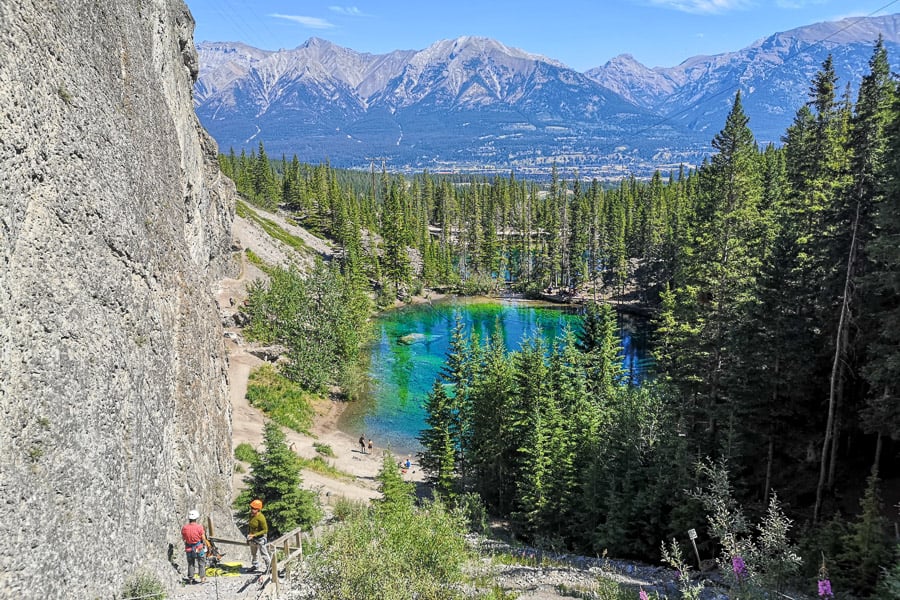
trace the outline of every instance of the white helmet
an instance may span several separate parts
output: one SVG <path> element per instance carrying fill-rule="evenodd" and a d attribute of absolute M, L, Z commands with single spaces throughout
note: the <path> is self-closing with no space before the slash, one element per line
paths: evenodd
<path fill-rule="evenodd" d="M 198 519 L 200 515 L 198 510 L 194 509 L 189 511 L 188 515 L 188 519 L 194 521 Z"/>

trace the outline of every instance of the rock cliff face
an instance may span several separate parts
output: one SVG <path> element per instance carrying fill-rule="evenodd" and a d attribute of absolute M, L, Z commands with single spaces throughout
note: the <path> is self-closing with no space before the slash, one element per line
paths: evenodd
<path fill-rule="evenodd" d="M 0 508 L 0 597 L 109 598 L 135 570 L 151 570 L 171 582 L 175 573 L 165 560 L 168 543 L 174 542 L 177 559 L 184 563 L 178 530 L 188 509 L 196 507 L 220 524 L 230 523 L 231 418 L 226 389 L 226 357 L 212 289 L 228 269 L 233 202 L 231 184 L 217 171 L 215 143 L 201 130 L 192 109 L 191 88 L 198 71 L 192 38 L 193 20 L 182 0 L 91 1 L 20 0 L 0 2 Z"/>

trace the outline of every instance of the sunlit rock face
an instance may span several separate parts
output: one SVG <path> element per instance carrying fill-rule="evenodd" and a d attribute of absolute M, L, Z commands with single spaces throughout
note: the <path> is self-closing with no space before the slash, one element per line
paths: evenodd
<path fill-rule="evenodd" d="M 170 542 L 180 554 L 178 528 L 190 507 L 227 522 L 232 467 L 230 410 L 226 392 L 226 357 L 213 294 L 214 283 L 228 271 L 234 188 L 217 170 L 215 142 L 198 126 L 190 93 L 198 71 L 191 14 L 180 0 L 91 1 L 18 0 L 0 3 L 0 504 L 0 597 L 108 598 L 133 571 L 149 570 L 170 584 L 175 575 L 165 556 Z"/>

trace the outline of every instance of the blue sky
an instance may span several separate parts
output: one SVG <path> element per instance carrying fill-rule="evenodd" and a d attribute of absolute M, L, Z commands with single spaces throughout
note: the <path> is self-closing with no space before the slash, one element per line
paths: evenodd
<path fill-rule="evenodd" d="M 447 0 L 435 2 L 424 0 L 251 0 L 186 0 L 196 20 L 195 39 L 199 41 L 240 41 L 259 48 L 273 50 L 296 47 L 311 37 L 319 37 L 354 50 L 378 54 L 397 49 L 424 49 L 435 41 L 469 35 L 494 38 L 509 46 L 556 59 L 579 71 L 601 65 L 618 54 L 629 53 L 647 66 L 674 66 L 690 56 L 738 50 L 770 34 L 821 21 L 830 21 L 847 17 L 890 14 L 900 11 L 900 0 L 557 0 Z"/>

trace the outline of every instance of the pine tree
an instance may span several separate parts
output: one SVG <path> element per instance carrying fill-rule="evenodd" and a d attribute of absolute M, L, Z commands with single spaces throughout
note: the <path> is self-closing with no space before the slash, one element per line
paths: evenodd
<path fill-rule="evenodd" d="M 298 527 L 311 528 L 322 516 L 316 496 L 313 492 L 299 488 L 302 483 L 299 463 L 295 454 L 287 446 L 284 435 L 279 426 L 270 420 L 264 427 L 264 450 L 252 466 L 250 475 L 247 480 L 248 488 L 236 501 L 235 505 L 243 508 L 253 498 L 262 499 L 270 530 L 270 537 L 274 539 L 279 532 L 286 532 Z"/>
<path fill-rule="evenodd" d="M 515 403 L 512 409 L 513 420 L 511 429 L 518 446 L 516 470 L 517 475 L 516 510 L 514 514 L 527 531 L 533 533 L 541 530 L 545 523 L 550 497 L 547 482 L 552 458 L 548 444 L 548 437 L 552 434 L 555 423 L 548 423 L 547 403 L 551 401 L 547 389 L 547 366 L 544 360 L 544 346 L 539 336 L 524 344 L 514 358 L 516 383 Z"/>
<path fill-rule="evenodd" d="M 444 384 L 437 378 L 424 404 L 426 416 L 425 421 L 428 427 L 420 433 L 419 440 L 425 450 L 418 455 L 423 470 L 428 476 L 428 481 L 433 484 L 436 492 L 444 499 L 452 499 L 454 495 L 454 488 L 456 476 L 456 442 L 453 435 L 453 406 L 444 389 Z"/>
<path fill-rule="evenodd" d="M 403 218 L 403 195 L 402 188 L 397 180 L 393 180 L 388 188 L 385 200 L 382 222 L 382 230 L 384 253 L 382 267 L 384 274 L 399 296 L 404 286 L 410 281 L 412 276 L 406 241 L 406 224 Z"/>
<path fill-rule="evenodd" d="M 885 436 L 895 440 L 900 437 L 900 404 L 898 383 L 900 379 L 900 246 L 897 242 L 900 237 L 900 95 L 894 91 L 886 128 L 887 143 L 878 173 L 879 183 L 875 206 L 876 237 L 869 243 L 870 271 L 864 280 L 864 288 L 872 316 L 870 320 L 876 332 L 869 341 L 868 360 L 863 371 L 871 388 L 862 415 L 864 429 L 878 434 L 878 447 L 876 453 L 876 466 L 880 456 L 880 449 Z"/>
<path fill-rule="evenodd" d="M 512 475 L 519 442 L 511 432 L 512 420 L 511 408 L 513 400 L 514 380 L 513 366 L 505 348 L 500 327 L 496 327 L 488 348 L 484 354 L 484 365 L 470 392 L 471 416 L 471 444 L 467 453 L 467 462 L 471 468 L 472 487 L 481 497 L 487 506 L 506 514 L 510 511 L 515 487 Z"/>
<path fill-rule="evenodd" d="M 617 315 L 609 304 L 601 304 L 594 302 L 587 302 L 581 324 L 581 329 L 577 335 L 577 347 L 584 355 L 584 364 L 587 375 L 588 391 L 595 397 L 595 401 L 610 397 L 613 389 L 619 382 L 622 375 L 621 361 L 622 345 L 617 333 Z"/>
<path fill-rule="evenodd" d="M 567 250 L 569 281 L 566 283 L 575 289 L 589 278 L 588 272 L 587 257 L 589 241 L 589 206 L 587 198 L 582 194 L 580 183 L 576 175 L 573 184 L 573 197 L 571 203 L 569 223 L 568 252 Z"/>
<path fill-rule="evenodd" d="M 260 142 L 258 154 L 255 159 L 252 175 L 252 197 L 265 208 L 272 209 L 276 208 L 279 200 L 278 195 L 276 192 L 275 179 L 270 163 L 262 142 Z"/>
<path fill-rule="evenodd" d="M 848 580 L 853 592 L 862 597 L 866 597 L 875 590 L 881 573 L 881 568 L 887 565 L 891 557 L 891 550 L 885 539 L 885 520 L 881 513 L 882 508 L 877 474 L 873 473 L 868 479 L 864 495 L 860 503 L 861 512 L 856 521 L 851 524 L 848 534 L 843 541 L 844 551 L 839 561 L 844 579 Z"/>
<path fill-rule="evenodd" d="M 382 465 L 375 479 L 379 482 L 378 490 L 383 496 L 376 501 L 377 510 L 382 516 L 386 514 L 406 513 L 412 510 L 415 499 L 414 487 L 412 483 L 404 481 L 395 460 L 396 457 L 389 452 L 384 452 L 382 459 Z"/>
<path fill-rule="evenodd" d="M 445 363 L 440 374 L 442 380 L 452 386 L 453 394 L 451 398 L 451 435 L 456 454 L 457 469 L 462 477 L 466 477 L 465 460 L 471 437 L 471 405 L 470 390 L 475 378 L 477 342 L 474 343 L 466 337 L 464 324 L 460 313 L 455 313 L 455 322 Z"/>
<path fill-rule="evenodd" d="M 689 370 L 677 377 L 687 385 L 683 392 L 696 395 L 699 412 L 694 415 L 701 422 L 705 422 L 711 444 L 705 451 L 716 452 L 723 441 L 721 428 L 731 421 L 736 386 L 732 385 L 740 359 L 739 341 L 733 336 L 750 303 L 763 248 L 763 232 L 758 206 L 761 198 L 760 165 L 759 154 L 738 93 L 723 130 L 714 137 L 713 146 L 717 151 L 710 163 L 700 169 L 699 198 L 693 228 L 692 250 L 682 272 L 683 286 L 675 292 L 681 308 L 676 318 L 682 322 L 682 332 L 696 332 L 681 351 L 689 352 L 689 357 L 680 359 Z"/>

